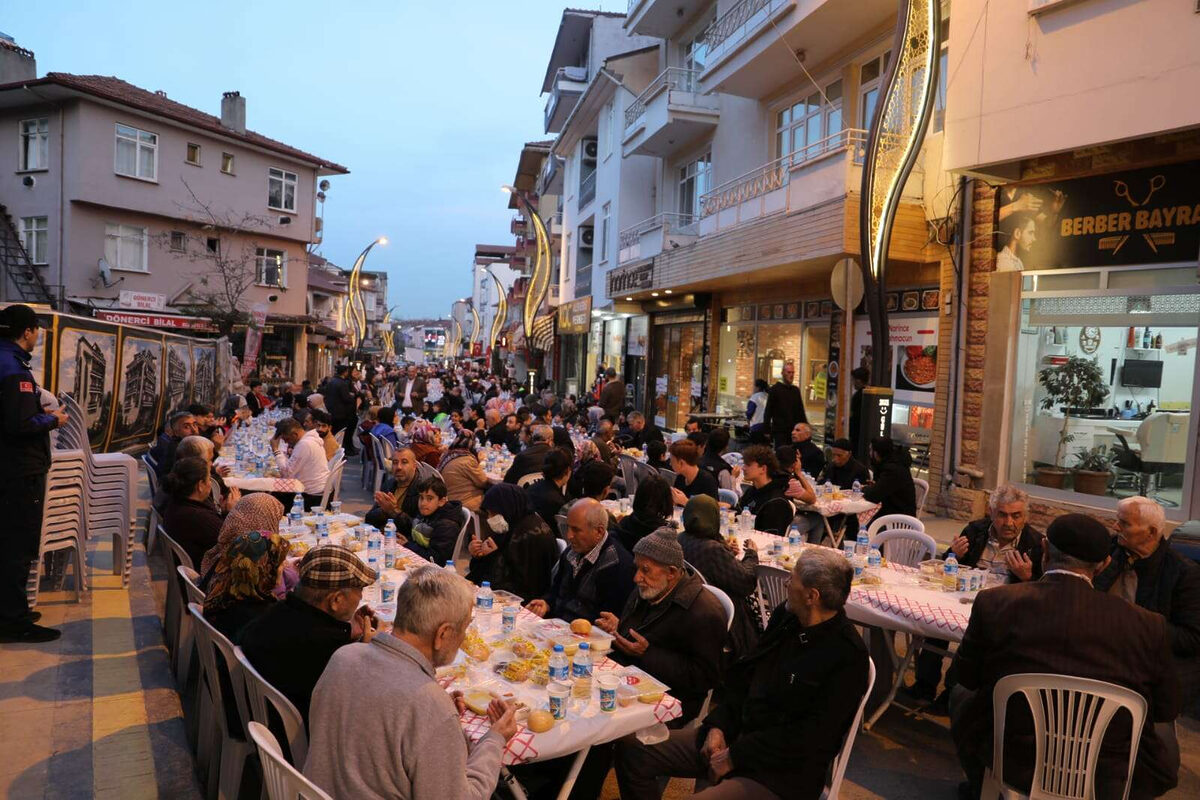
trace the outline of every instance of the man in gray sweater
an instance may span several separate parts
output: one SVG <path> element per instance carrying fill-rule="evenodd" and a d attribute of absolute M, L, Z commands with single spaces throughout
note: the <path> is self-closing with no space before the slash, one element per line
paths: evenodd
<path fill-rule="evenodd" d="M 486 800 L 496 788 L 504 745 L 518 731 L 513 709 L 495 699 L 487 710 L 492 729 L 470 749 L 458 718 L 463 709 L 461 693 L 447 694 L 435 680 L 435 667 L 450 664 L 463 641 L 472 617 L 474 589 L 466 580 L 431 566 L 411 573 L 396 593 L 397 614 L 392 632 L 378 634 L 370 644 L 350 644 L 337 650 L 314 689 L 309 721 L 310 747 L 303 774 L 334 798 L 440 800 L 475 798 Z"/>

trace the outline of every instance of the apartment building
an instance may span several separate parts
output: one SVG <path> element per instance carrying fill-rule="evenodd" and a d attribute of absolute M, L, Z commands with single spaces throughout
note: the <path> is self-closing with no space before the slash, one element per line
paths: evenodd
<path fill-rule="evenodd" d="M 318 254 L 310 253 L 308 257 L 307 287 L 308 291 L 307 315 L 316 320 L 310 326 L 307 344 L 307 374 L 297 377 L 300 381 L 307 377 L 315 386 L 323 376 L 333 374 L 333 368 L 340 356 L 346 352 L 350 340 L 346 334 L 344 314 L 348 290 L 348 281 L 342 270 Z"/>
<path fill-rule="evenodd" d="M 859 199 L 865 143 L 895 36 L 896 0 L 856 2 L 759 0 L 737 2 L 633 0 L 624 24 L 630 34 L 658 38 L 662 44 L 650 55 L 654 77 L 644 83 L 626 81 L 637 91 L 620 116 L 617 138 L 623 159 L 653 159 L 655 164 L 646 213 L 620 225 L 617 253 L 602 291 L 613 309 L 636 309 L 628 319 L 613 314 L 604 324 L 605 360 L 628 374 L 646 373 L 648 390 L 641 406 L 664 427 L 681 428 L 690 414 L 708 411 L 740 417 L 757 380 L 778 381 L 785 365 L 794 366 L 810 423 L 829 438 L 844 430 L 849 388 L 838 376 L 869 360 L 870 334 L 863 312 L 842 314 L 833 302 L 830 278 L 838 261 L 859 259 Z M 935 354 L 942 326 L 949 329 L 940 300 L 942 272 L 951 259 L 936 235 L 954 194 L 953 180 L 941 167 L 943 93 L 918 166 L 909 178 L 891 238 L 887 280 L 892 317 L 889 344 L 899 365 L 912 353 Z M 914 382 L 900 365 L 890 379 L 896 393 L 893 427 L 923 448 L 933 436 L 936 385 L 926 375 Z M 831 349 L 841 356 L 830 364 Z"/>
<path fill-rule="evenodd" d="M 0 163 L 11 165 L 0 187 L 0 200 L 24 244 L 28 266 L 48 290 L 43 297 L 28 297 L 27 288 L 14 282 L 12 264 L 3 286 L 4 298 L 52 302 L 57 308 L 104 318 L 129 310 L 152 311 L 165 327 L 231 332 L 239 340 L 245 327 L 233 325 L 233 313 L 265 308 L 268 328 L 263 343 L 264 370 L 284 375 L 306 374 L 308 325 L 306 245 L 319 239 L 322 224 L 314 205 L 320 177 L 347 173 L 346 168 L 247 129 L 247 98 L 229 91 L 220 98 L 220 117 L 173 101 L 164 92 L 142 89 L 113 77 L 52 72 L 38 79 L 33 53 L 0 40 L 0 131 Z"/>
<path fill-rule="evenodd" d="M 519 215 L 513 221 L 512 229 L 519 232 L 516 246 L 476 244 L 472 267 L 472 292 L 470 299 L 473 307 L 479 315 L 479 329 L 471 350 L 471 356 L 492 359 L 492 350 L 497 347 L 501 339 L 501 331 L 497 330 L 494 339 L 492 334 L 502 305 L 518 277 L 528 273 L 525 238 L 528 232 L 528 221 Z M 505 356 L 519 357 L 509 347 Z M 468 319 L 467 326 L 468 335 L 473 322 Z M 504 331 L 506 343 L 512 331 Z M 500 327 L 505 327 L 502 319 Z"/>
<path fill-rule="evenodd" d="M 1112 519 L 1118 498 L 1143 493 L 1163 505 L 1168 521 L 1195 518 L 1198 506 L 1197 443 L 1197 334 L 1200 323 L 1200 106 L 1193 100 L 1200 75 L 1200 17 L 1194 3 L 1152 0 L 1135 3 L 1074 2 L 988 3 L 983 0 L 955 0 L 949 42 L 945 167 L 969 177 L 960 288 L 961 343 L 946 414 L 955 421 L 941 448 L 935 441 L 931 470 L 945 479 L 934 500 L 945 512 L 966 516 L 979 508 L 987 490 L 1007 481 L 1023 486 L 1032 497 L 1036 525 L 1065 510 L 1080 510 Z M 1068 402 L 1039 375 L 1067 368 L 1084 377 L 1094 390 Z"/>
<path fill-rule="evenodd" d="M 362 297 L 362 305 L 365 315 L 365 324 L 362 341 L 357 350 L 359 355 L 383 356 L 385 350 L 385 342 L 383 333 L 390 328 L 390 321 L 384 322 L 389 313 L 387 286 L 388 276 L 385 271 L 360 270 L 358 287 Z M 341 270 L 342 277 L 349 285 L 351 270 Z"/>

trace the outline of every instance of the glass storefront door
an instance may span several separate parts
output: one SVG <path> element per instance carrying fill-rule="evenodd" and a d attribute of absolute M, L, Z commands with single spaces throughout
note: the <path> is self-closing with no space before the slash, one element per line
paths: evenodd
<path fill-rule="evenodd" d="M 657 426 L 681 430 L 692 411 L 700 407 L 701 399 L 704 341 L 704 322 L 656 325 L 652 334 L 652 360 L 654 375 L 653 398 L 653 415 Z"/>

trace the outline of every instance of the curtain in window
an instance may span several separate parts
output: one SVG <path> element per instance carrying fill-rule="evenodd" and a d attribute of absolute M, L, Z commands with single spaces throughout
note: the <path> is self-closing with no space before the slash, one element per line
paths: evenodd
<path fill-rule="evenodd" d="M 124 138 L 118 138 L 116 146 L 116 171 L 121 174 L 130 175 L 137 175 L 137 147 L 135 142 Z"/>

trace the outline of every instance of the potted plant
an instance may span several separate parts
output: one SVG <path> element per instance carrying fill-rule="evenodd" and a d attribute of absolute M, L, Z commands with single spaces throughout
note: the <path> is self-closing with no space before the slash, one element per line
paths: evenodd
<path fill-rule="evenodd" d="M 1063 457 L 1066 446 L 1075 439 L 1069 428 L 1072 408 L 1095 408 L 1105 401 L 1109 393 L 1101 368 L 1095 360 L 1072 355 L 1063 362 L 1038 371 L 1038 380 L 1046 393 L 1039 404 L 1042 409 L 1050 411 L 1061 405 L 1063 412 L 1063 423 L 1059 434 L 1054 465 L 1037 467 L 1035 481 L 1039 485 L 1054 488 L 1063 488 L 1068 471 L 1063 466 Z"/>
<path fill-rule="evenodd" d="M 1077 492 L 1095 495 L 1106 495 L 1108 490 L 1108 484 L 1112 474 L 1110 467 L 1112 458 L 1105 445 L 1101 444 L 1090 448 L 1078 448 L 1075 454 L 1074 477 L 1074 487 Z"/>

